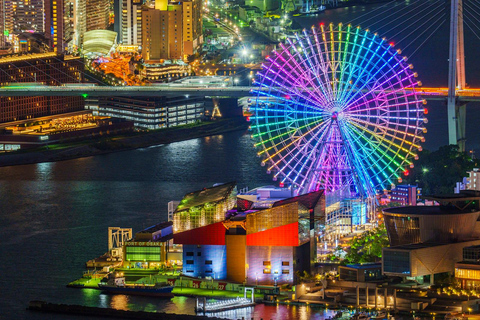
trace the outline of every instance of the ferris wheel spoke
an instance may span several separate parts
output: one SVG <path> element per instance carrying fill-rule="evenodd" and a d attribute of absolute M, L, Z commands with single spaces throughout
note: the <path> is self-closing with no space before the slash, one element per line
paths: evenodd
<path fill-rule="evenodd" d="M 375 115 L 357 114 L 351 114 L 350 117 L 355 118 L 368 118 L 379 119 L 398 120 L 404 120 L 423 121 L 424 119 L 425 118 L 409 117 L 392 116 L 388 115 Z"/>
<path fill-rule="evenodd" d="M 310 55 L 307 55 L 306 48 L 302 47 L 304 49 L 305 55 L 309 60 L 310 67 L 309 71 L 312 72 L 323 95 L 323 101 L 327 102 L 325 97 L 329 96 L 328 90 L 326 86 L 324 85 L 324 81 L 321 80 L 319 72 L 320 68 L 326 80 L 325 72 L 326 68 L 324 63 L 322 64 L 318 58 L 316 52 L 309 35 L 305 29 L 303 31 L 304 36 L 307 41 L 309 50 L 310 50 Z M 314 61 L 311 61 L 312 56 Z M 302 43 L 304 42 L 299 42 Z"/>
<path fill-rule="evenodd" d="M 312 160 L 310 159 L 318 149 L 318 145 L 322 142 L 322 138 L 328 131 L 327 124 L 328 126 L 331 124 L 326 122 L 322 124 L 322 128 L 320 128 L 316 134 L 312 138 L 309 142 L 315 139 L 320 135 L 319 140 L 318 138 L 313 147 L 310 143 L 305 143 L 303 149 L 310 145 L 312 151 L 309 153 L 307 155 L 304 154 L 299 158 L 300 151 L 305 151 L 300 149 L 289 161 L 288 166 L 295 159 L 297 160 L 294 165 L 293 169 L 301 163 L 302 164 L 301 169 L 295 172 L 302 172 L 306 164 Z M 290 175 L 295 170 L 291 170 L 283 179 L 285 181 Z M 298 175 L 291 181 L 295 184 Z M 279 172 L 274 176 L 276 176 L 283 172 L 283 170 L 279 170 Z M 307 159 L 304 159 L 306 155 L 307 156 Z"/>
<path fill-rule="evenodd" d="M 377 90 L 391 80 L 399 76 L 397 75 L 399 74 L 393 74 L 393 75 L 389 77 L 385 80 L 382 82 L 376 82 L 376 84 L 370 89 L 365 93 L 362 95 L 364 96 L 372 94 L 375 90 Z M 352 102 L 351 99 L 348 101 L 347 105 L 355 105 L 357 101 L 361 99 L 361 97 L 358 98 Z M 404 78 L 401 81 L 402 84 L 404 80 L 409 80 L 415 76 L 413 73 Z M 352 100 L 356 95 L 357 93 L 362 91 L 367 84 L 367 81 L 363 86 L 363 87 L 358 90 L 352 97 Z M 400 70 L 403 72 L 410 68 L 408 66 Z M 417 84 L 412 82 L 411 87 L 413 88 Z M 410 86 L 402 86 L 405 88 Z M 381 70 L 381 69 L 377 71 L 378 72 L 382 71 Z M 398 64 L 400 63 L 399 61 Z"/>
<path fill-rule="evenodd" d="M 348 67 L 347 64 L 347 57 L 350 56 L 350 63 L 353 55 L 349 54 L 350 33 L 351 29 L 351 25 L 349 24 L 346 31 L 342 30 L 343 25 L 339 23 L 339 35 L 338 33 L 339 51 L 338 49 L 339 54 L 338 61 L 341 62 L 341 69 L 339 87 L 339 94 L 337 94 L 336 99 L 340 101 L 343 97 L 351 79 L 351 76 L 349 72 L 346 73 Z M 345 41 L 342 40 L 344 32 L 346 35 Z M 343 51 L 340 47 L 343 42 L 344 46 Z M 346 74 L 348 75 L 347 79 L 343 80 Z"/>
<path fill-rule="evenodd" d="M 319 77 L 318 73 L 315 67 L 315 65 L 311 60 L 311 54 L 316 61 L 317 66 L 319 64 L 316 58 L 315 52 L 309 37 L 305 30 L 303 30 L 304 37 L 307 39 L 308 49 L 305 45 L 298 35 L 298 34 L 295 35 L 298 43 L 299 43 L 302 49 L 303 55 L 308 63 L 305 67 L 305 72 L 313 75 L 316 81 L 317 86 L 321 88 L 321 92 L 317 91 L 315 92 L 318 99 L 322 101 L 325 105 L 329 102 L 325 99 L 328 95 L 327 89 L 324 87 L 323 82 Z M 299 55 L 300 53 L 296 50 Z M 310 53 L 309 50 L 307 50 L 310 49 Z"/>
<path fill-rule="evenodd" d="M 291 139 L 292 135 L 296 132 L 311 125 L 311 124 L 321 122 L 319 121 L 323 121 L 321 119 L 313 122 L 309 124 L 284 132 L 268 139 L 262 141 L 255 144 L 256 147 L 261 145 L 265 146 L 265 144 L 278 139 L 280 138 L 287 137 L 287 139 Z M 277 146 L 283 143 L 283 141 L 278 142 L 280 143 L 274 144 L 270 147 L 265 149 L 257 154 L 260 155 Z M 259 137 L 260 135 L 256 136 Z"/>
<path fill-rule="evenodd" d="M 262 160 L 263 164 L 269 161 L 278 156 L 284 151 L 289 148 L 293 145 L 300 142 L 305 137 L 313 132 L 318 129 L 320 133 L 321 131 L 321 127 L 325 125 L 325 122 L 321 123 L 316 125 L 316 126 L 302 134 L 294 139 L 291 139 L 291 141 L 280 149 L 276 149 L 277 146 L 280 146 L 280 144 L 277 144 L 269 148 L 275 147 L 274 148 L 278 151 L 275 151 L 275 153 L 269 155 L 266 159 Z M 285 159 L 291 152 L 297 148 L 294 148 L 285 155 L 281 156 L 279 161 L 281 161 Z M 273 166 L 267 169 L 272 171 Z M 275 166 L 279 163 L 275 163 L 274 166 Z"/>
<path fill-rule="evenodd" d="M 275 89 L 274 90 L 286 96 L 292 97 L 291 94 L 291 89 L 295 90 L 294 98 L 295 97 L 300 97 L 305 100 L 311 103 L 310 108 L 313 109 L 321 110 L 321 108 L 316 101 L 312 100 L 308 95 L 304 97 L 303 93 L 309 91 L 305 91 L 301 92 L 297 90 L 297 87 L 288 87 L 281 83 L 265 75 L 264 78 L 268 80 L 272 83 L 276 85 Z"/>
<path fill-rule="evenodd" d="M 291 124 L 291 123 L 297 121 L 297 122 L 300 120 L 287 120 L 283 121 L 277 121 L 274 123 L 265 123 L 263 124 L 250 126 L 253 130 L 253 128 L 257 129 L 264 128 L 268 128 L 272 126 L 277 126 L 278 128 L 278 125 Z M 315 119 L 318 119 L 318 116 L 314 116 L 316 117 L 312 117 L 302 118 L 301 121 L 304 122 Z M 274 118 L 278 119 L 278 117 L 271 116 Z"/>
<path fill-rule="evenodd" d="M 421 138 L 419 135 L 406 131 L 395 129 L 392 124 L 392 126 L 382 125 L 375 124 L 375 127 L 380 130 L 385 134 L 388 135 L 394 139 L 403 141 L 403 142 L 417 148 L 421 147 L 413 142 Z M 372 125 L 372 124 L 366 121 L 359 119 L 354 120 L 358 123 L 367 127 Z M 402 136 L 407 136 L 413 138 L 412 141 L 404 140 Z M 417 130 L 415 130 L 415 132 L 420 131 L 418 127 L 417 126 Z M 387 133 L 389 132 L 394 132 L 392 133 Z"/>
<path fill-rule="evenodd" d="M 401 164 L 397 162 L 380 148 L 380 143 L 375 143 L 370 139 L 369 139 L 353 126 L 348 125 L 347 129 L 349 132 L 350 137 L 358 136 L 360 140 L 361 138 L 365 144 L 360 143 L 357 138 L 357 143 L 358 147 L 365 151 L 368 156 L 370 160 L 377 168 L 378 172 L 382 174 L 384 178 L 388 180 L 391 185 L 392 183 L 389 177 L 393 175 L 398 178 L 398 174 L 396 174 L 396 169 L 390 165 L 393 163 L 397 168 Z M 367 152 L 365 147 L 367 144 L 370 148 Z M 385 170 L 390 171 L 390 175 L 385 174 Z M 379 166 L 379 162 L 383 163 L 384 167 Z M 391 161 L 389 162 L 385 161 L 385 157 Z M 376 158 L 376 160 L 373 159 Z"/>
<path fill-rule="evenodd" d="M 319 163 L 324 163 L 326 158 L 328 154 L 325 147 L 328 141 L 331 140 L 332 128 L 332 123 L 330 122 L 327 130 L 325 134 L 325 138 L 321 141 L 318 149 L 320 154 L 317 155 L 317 159 L 313 159 L 310 163 L 305 174 L 306 178 L 302 180 L 299 186 L 300 189 L 307 187 L 307 189 L 311 189 L 311 185 L 317 181 L 321 181 L 325 182 L 326 178 L 321 180 L 318 178 L 314 178 L 315 173 L 314 170 L 317 170 L 319 166 Z M 296 179 L 298 179 L 298 174 L 293 181 L 296 182 Z M 321 174 L 321 171 L 316 173 Z"/>
<path fill-rule="evenodd" d="M 394 123 L 386 121 L 384 124 L 373 123 L 360 119 L 352 119 L 351 117 L 350 121 L 354 121 L 365 127 L 373 126 L 378 129 L 386 133 L 390 131 L 394 133 L 390 133 L 391 137 L 397 137 L 398 139 L 404 141 L 394 134 L 407 135 L 413 138 L 413 142 L 409 141 L 405 140 L 405 143 L 410 144 L 416 148 L 419 148 L 420 146 L 414 143 L 417 138 L 422 138 L 415 133 L 422 132 L 422 128 L 417 126 L 411 125 L 408 126 L 402 123 Z M 400 126 L 406 128 L 406 130 L 399 130 L 395 128 Z M 408 129 L 413 129 L 415 134 L 408 132 Z"/>
<path fill-rule="evenodd" d="M 292 61 L 294 65 L 293 66 L 289 63 L 285 64 L 290 67 L 290 71 L 294 73 L 298 78 L 302 77 L 302 76 L 299 72 L 300 70 L 304 70 L 305 68 L 300 65 L 296 59 L 286 47 L 281 43 L 280 44 L 281 48 L 282 46 L 283 52 L 281 53 L 285 53 L 288 56 L 290 60 L 288 61 Z M 287 39 L 288 42 L 293 49 L 296 53 L 298 55 L 300 55 L 296 47 L 291 41 L 290 39 Z M 307 83 L 311 86 L 316 89 L 316 85 L 311 80 Z M 286 61 L 281 55 L 280 59 Z"/>
<path fill-rule="evenodd" d="M 371 39 L 367 48 L 365 48 L 366 53 L 365 56 L 362 56 L 361 64 L 359 66 L 357 62 L 360 56 L 361 55 L 356 54 L 356 59 L 354 63 L 354 70 L 360 70 L 360 73 L 355 77 L 355 81 L 352 85 L 352 88 L 358 86 L 360 81 L 364 81 L 364 83 L 370 82 L 372 78 L 371 71 L 375 69 L 386 53 L 384 51 L 382 55 L 378 55 L 378 51 L 382 48 L 383 40 L 379 40 L 378 44 L 375 40 L 377 36 L 373 35 Z M 350 100 L 349 96 L 353 94 L 351 91 L 346 91 L 346 90 L 342 92 L 341 100 L 346 101 Z M 364 42 L 367 38 L 369 32 L 365 32 L 361 46 L 364 47 Z M 370 57 L 367 62 L 367 53 L 370 53 Z M 376 44 L 375 50 L 372 50 L 372 45 Z M 362 80 L 365 76 L 369 77 L 365 80 Z M 375 58 L 375 62 L 373 65 L 372 62 Z M 367 66 L 373 66 L 370 68 Z M 358 33 L 359 28 L 357 28 Z M 351 64 L 351 58 L 350 61 Z"/>
<path fill-rule="evenodd" d="M 291 150 L 288 155 L 290 159 L 284 165 L 275 175 L 276 178 L 280 175 L 284 175 L 283 182 L 290 178 L 291 174 L 297 172 L 296 178 L 292 179 L 292 183 L 296 184 L 296 180 L 306 164 L 311 161 L 311 157 L 317 149 L 318 143 L 322 142 L 321 141 L 321 136 L 317 141 L 313 147 L 311 144 L 305 143 L 301 149 L 297 151 L 295 155 L 291 155 L 295 149 Z M 326 131 L 325 128 L 328 124 L 323 122 L 322 127 L 314 136 L 310 141 L 314 139 L 320 135 L 323 136 Z M 291 170 L 286 174 L 283 173 L 286 168 L 291 168 Z M 302 166 L 298 171 L 296 168 L 301 162 Z M 278 162 L 273 166 L 268 169 L 272 170 L 274 166 L 276 166 L 280 163 Z M 311 150 L 309 153 L 305 151 L 309 146 Z M 306 155 L 308 159 L 304 159 Z M 280 160 L 286 159 L 285 157 Z M 302 155 L 299 157 L 300 153 Z"/>
<path fill-rule="evenodd" d="M 390 169 L 387 165 L 383 158 L 379 158 L 375 161 L 370 159 L 370 161 L 368 160 L 368 156 L 364 155 L 367 153 L 371 156 L 369 157 L 378 156 L 378 154 L 368 143 L 363 145 L 361 144 L 356 145 L 352 143 L 353 146 L 358 153 L 362 155 L 358 161 L 360 162 L 365 169 L 367 175 L 370 179 L 371 183 L 373 183 L 372 179 L 376 180 L 375 184 L 380 185 L 383 189 L 385 180 L 391 184 L 390 176 L 385 173 L 386 169 Z M 349 129 L 346 129 L 346 135 L 349 139 L 353 138 L 352 133 Z M 382 162 L 386 165 L 382 168 L 378 162 Z M 377 170 L 375 174 L 369 174 L 375 171 L 375 167 Z M 380 174 L 382 177 L 381 179 Z"/>
<path fill-rule="evenodd" d="M 252 90 L 252 92 L 253 92 L 266 97 L 273 98 L 277 99 L 283 102 L 287 105 L 292 104 L 291 100 L 284 97 L 279 96 L 266 92 L 259 90 Z M 309 109 L 315 110 L 315 114 L 316 113 L 322 112 L 322 110 L 313 106 L 297 101 L 295 101 L 295 104 Z M 289 96 L 287 92 L 283 92 L 279 90 L 276 92 L 282 94 L 285 96 Z M 269 87 L 267 85 L 263 84 L 261 84 L 261 86 L 265 87 Z M 273 89 L 277 91 L 277 88 Z M 301 111 L 304 112 L 308 112 L 306 111 Z"/>
<path fill-rule="evenodd" d="M 333 98 L 333 93 L 331 85 L 331 82 L 329 74 L 328 69 L 327 69 L 330 64 L 324 59 L 324 55 L 328 57 L 328 51 L 324 52 L 321 47 L 321 45 L 317 31 L 317 29 L 313 28 L 312 29 L 313 37 L 315 41 L 315 43 L 317 50 L 317 55 L 320 60 L 320 66 L 325 80 L 324 84 L 329 97 Z"/>
<path fill-rule="evenodd" d="M 363 131 L 373 137 L 378 141 L 384 143 L 385 146 L 389 148 L 386 150 L 390 150 L 388 149 L 394 150 L 390 148 L 395 148 L 395 151 L 396 150 L 403 151 L 408 155 L 412 156 L 413 157 L 416 155 L 408 149 L 398 144 L 379 135 L 363 126 L 361 126 L 353 122 L 352 123 L 353 125 L 362 131 Z M 397 152 L 398 156 L 409 164 L 412 162 L 408 160 L 407 157 L 401 155 Z"/>
<path fill-rule="evenodd" d="M 268 172 L 274 172 L 274 180 L 279 179 L 302 193 L 324 188 L 328 192 L 340 191 L 364 196 L 373 197 L 377 189 L 393 183 L 395 179 L 401 180 L 401 175 L 417 156 L 417 150 L 421 150 L 420 142 L 424 142 L 425 124 L 423 101 L 415 88 L 420 84 L 413 78 L 417 76 L 400 56 L 400 50 L 396 51 L 382 39 L 368 31 L 341 25 L 335 28 L 331 24 L 327 27 L 314 28 L 309 32 L 305 30 L 288 39 L 269 59 L 262 72 L 258 73 L 256 106 L 251 109 L 254 114 L 250 119 L 256 122 L 251 127 L 256 147 L 260 147 L 258 154 L 263 157 L 262 165 L 268 164 Z"/>
<path fill-rule="evenodd" d="M 366 95 L 371 94 L 374 90 L 379 88 L 383 84 L 392 79 L 387 79 L 384 83 L 379 83 L 377 77 L 384 72 L 383 69 L 387 67 L 391 61 L 395 61 L 394 56 L 391 56 L 388 60 L 384 61 L 384 64 L 380 67 L 376 67 L 382 60 L 380 57 L 373 66 L 368 78 L 362 81 L 361 87 L 354 91 L 348 93 L 349 95 L 344 99 L 345 103 L 345 107 L 353 104 L 357 101 L 363 96 L 357 97 L 358 94 Z M 365 93 L 362 91 L 373 81 L 377 85 L 371 86 L 370 90 Z M 384 53 L 384 55 L 388 53 L 388 48 Z M 391 77 L 393 78 L 397 75 L 396 73 Z M 360 78 L 362 77 L 358 77 L 356 83 Z M 352 102 L 352 101 L 355 98 L 357 99 Z M 398 61 L 397 64 L 401 64 Z M 393 69 L 396 65 L 392 67 Z"/>
<path fill-rule="evenodd" d="M 414 99 L 417 99 L 417 95 L 415 91 L 413 91 L 407 94 L 406 93 L 405 89 L 412 87 L 414 89 L 416 84 L 412 83 L 401 88 L 395 89 L 386 90 L 378 92 L 378 93 L 374 91 L 371 95 L 372 98 L 369 100 L 365 100 L 361 103 L 351 104 L 349 108 L 348 107 L 348 112 L 356 112 L 357 109 L 362 106 L 368 105 L 376 101 L 383 100 L 383 103 L 388 105 L 389 107 L 393 107 L 398 105 L 388 103 L 388 102 L 398 100 L 399 98 L 403 99 L 407 99 L 414 96 Z M 410 104 L 419 103 L 423 103 L 423 99 L 419 100 L 407 101 L 404 103 L 412 103 Z M 359 110 L 360 112 L 366 110 L 363 108 Z M 368 95 L 366 94 L 362 97 L 367 97 Z M 399 107 L 402 104 L 398 104 Z"/>
<path fill-rule="evenodd" d="M 283 74 L 288 75 L 288 82 L 289 86 L 288 87 L 283 84 L 275 83 L 279 84 L 283 88 L 287 88 L 287 92 L 292 89 L 295 89 L 295 93 L 305 99 L 310 101 L 313 105 L 317 105 L 317 101 L 323 102 L 325 104 L 326 102 L 323 96 L 317 92 L 316 86 L 312 87 L 313 83 L 311 79 L 310 79 L 305 76 L 298 77 L 296 78 L 290 73 L 278 64 L 277 62 L 270 58 L 266 58 L 278 69 L 274 70 L 271 68 L 267 70 L 277 76 L 281 76 L 280 69 Z M 299 81 L 303 79 L 307 81 L 308 85 Z M 310 90 L 304 90 L 307 88 L 313 88 L 314 92 Z M 303 88 L 303 90 L 299 91 L 298 88 Z M 304 93 L 306 93 L 307 97 L 303 96 Z M 271 79 L 269 77 L 265 76 L 267 79 Z M 316 93 L 315 96 L 311 94 Z M 312 97 L 314 100 L 316 101 L 312 101 Z M 282 59 L 281 55 L 279 58 Z"/>
<path fill-rule="evenodd" d="M 423 100 L 406 101 L 399 103 L 391 103 L 387 100 L 383 100 L 381 104 L 374 107 L 370 107 L 359 109 L 355 107 L 363 105 L 369 105 L 376 100 L 365 101 L 365 102 L 361 104 L 357 104 L 354 108 L 348 110 L 348 114 L 351 115 L 362 112 L 371 111 L 383 110 L 386 108 L 391 109 L 389 108 L 396 107 L 414 105 L 418 104 L 423 103 Z M 423 113 L 425 108 L 417 109 L 407 109 L 407 108 L 403 110 L 399 110 L 399 112 L 416 113 Z M 415 95 L 410 94 L 406 96 L 407 100 L 409 96 L 415 97 Z"/>
<path fill-rule="evenodd" d="M 330 77 L 327 78 L 327 83 L 329 84 L 329 88 L 331 88 L 331 96 L 333 99 L 336 95 L 335 84 L 335 77 L 336 67 L 334 61 L 334 52 L 330 51 L 328 47 L 329 42 L 326 35 L 324 25 L 321 25 L 320 28 L 321 28 L 322 38 L 324 46 L 324 48 L 325 60 L 331 71 Z"/>
<path fill-rule="evenodd" d="M 375 187 L 369 176 L 367 169 L 364 164 L 359 158 L 358 154 L 355 153 L 355 149 L 352 145 L 352 140 L 345 131 L 343 123 L 339 125 L 340 132 L 345 143 L 345 148 L 349 159 L 353 166 L 355 166 L 356 172 L 358 174 L 353 174 L 354 179 L 358 180 L 358 183 L 362 183 L 365 190 L 359 191 L 363 194 L 366 190 L 367 194 L 375 194 Z"/>
<path fill-rule="evenodd" d="M 365 142 L 373 147 L 378 160 L 376 161 L 381 161 L 385 165 L 384 169 L 377 171 L 383 173 L 381 174 L 385 174 L 384 170 L 390 171 L 390 175 L 398 179 L 400 177 L 396 170 L 396 168 L 402 167 L 402 163 L 400 163 L 393 157 L 388 154 L 388 148 L 389 147 L 379 143 L 375 143 L 371 140 L 362 135 L 361 137 Z M 357 134 L 362 134 L 357 128 L 351 127 L 350 129 Z M 386 148 L 387 150 L 381 149 L 382 146 Z M 387 180 L 392 184 L 392 180 L 388 179 Z M 389 162 L 386 161 L 385 158 L 389 160 Z"/>

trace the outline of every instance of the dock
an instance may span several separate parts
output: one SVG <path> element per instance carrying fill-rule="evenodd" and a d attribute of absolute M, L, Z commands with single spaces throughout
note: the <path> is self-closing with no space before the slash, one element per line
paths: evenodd
<path fill-rule="evenodd" d="M 65 314 L 98 317 L 104 317 L 120 319 L 145 319 L 150 320 L 150 319 L 173 320 L 221 320 L 220 318 L 179 314 L 172 314 L 161 312 L 130 311 L 110 308 L 90 307 L 78 305 L 71 305 L 50 303 L 43 301 L 30 301 L 27 310 L 36 312 L 51 313 Z"/>

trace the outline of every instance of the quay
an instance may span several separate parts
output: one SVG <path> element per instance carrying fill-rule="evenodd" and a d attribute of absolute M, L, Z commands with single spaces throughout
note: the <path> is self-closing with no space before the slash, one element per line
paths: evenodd
<path fill-rule="evenodd" d="M 130 319 L 148 319 L 177 320 L 197 320 L 201 319 L 220 320 L 220 318 L 214 317 L 199 316 L 180 314 L 172 314 L 160 312 L 130 311 L 114 309 L 110 308 L 90 307 L 78 305 L 71 305 L 51 303 L 43 301 L 30 301 L 27 310 L 36 312 L 51 313 L 66 314 L 88 316 L 97 316 L 113 318 Z"/>

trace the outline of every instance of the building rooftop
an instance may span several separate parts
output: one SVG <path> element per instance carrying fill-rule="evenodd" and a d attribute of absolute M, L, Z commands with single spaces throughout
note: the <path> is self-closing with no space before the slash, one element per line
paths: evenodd
<path fill-rule="evenodd" d="M 173 225 L 173 222 L 171 221 L 167 221 L 149 227 L 137 233 L 153 233 L 166 228 Z"/>
<path fill-rule="evenodd" d="M 395 214 L 414 215 L 430 215 L 467 214 L 473 212 L 470 210 L 461 210 L 455 207 L 451 206 L 407 206 L 403 207 L 397 207 L 385 209 L 382 211 L 385 213 Z"/>
<path fill-rule="evenodd" d="M 357 269 L 368 269 L 377 268 L 381 268 L 381 263 L 365 263 L 363 264 L 350 264 L 345 266 L 347 267 Z"/>
<path fill-rule="evenodd" d="M 451 245 L 459 242 L 443 243 L 425 242 L 423 243 L 418 243 L 402 245 L 383 248 L 386 250 L 414 250 L 442 246 Z M 468 242 L 477 240 L 479 239 L 469 239 L 471 240 L 461 241 L 462 242 Z"/>
<path fill-rule="evenodd" d="M 305 206 L 308 209 L 313 209 L 317 204 L 321 197 L 324 193 L 324 190 L 318 190 L 320 191 L 316 191 L 301 195 L 282 200 L 276 201 L 273 205 L 272 207 L 276 207 L 291 203 L 298 202 Z"/>
<path fill-rule="evenodd" d="M 188 210 L 189 208 L 201 205 L 208 203 L 216 203 L 225 200 L 232 192 L 236 186 L 236 182 L 231 182 L 223 184 L 214 187 L 206 188 L 193 192 L 186 194 L 177 207 L 175 213 L 182 211 Z"/>

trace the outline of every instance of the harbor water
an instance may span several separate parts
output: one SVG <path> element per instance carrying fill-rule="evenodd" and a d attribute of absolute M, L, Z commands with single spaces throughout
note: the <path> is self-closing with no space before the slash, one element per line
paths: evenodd
<path fill-rule="evenodd" d="M 107 249 L 107 227 L 132 227 L 135 232 L 167 219 L 167 201 L 180 199 L 186 193 L 221 182 L 238 181 L 238 188 L 250 188 L 273 183 L 257 157 L 248 132 L 233 132 L 227 134 L 197 139 L 142 149 L 60 162 L 0 168 L 0 319 L 65 319 L 65 316 L 31 313 L 25 310 L 30 300 L 43 300 L 51 302 L 123 309 L 193 314 L 195 302 L 194 298 L 178 297 L 168 300 L 120 295 L 112 296 L 103 294 L 96 290 L 65 288 L 66 284 L 82 275 L 85 262 L 104 253 Z M 425 86 L 445 86 L 447 81 L 448 37 L 445 27 L 442 33 L 428 41 L 425 49 L 418 51 L 412 61 Z M 253 308 L 221 315 L 233 319 L 245 318 L 266 319 L 323 319 L 332 315 L 322 310 L 304 306 L 271 306 L 259 305 Z M 425 148 L 434 150 L 448 141 L 445 103 L 429 103 L 429 110 Z M 304 17 L 298 22 L 307 27 L 315 23 L 348 21 L 372 9 L 372 6 L 355 6 L 326 12 L 316 17 Z M 467 114 L 467 148 L 480 152 L 480 128 L 477 124 L 480 114 L 477 104 L 469 104 Z M 480 87 L 480 71 L 480 60 L 468 62 L 467 81 L 473 87 Z M 397 5 L 398 1 L 388 5 Z"/>

